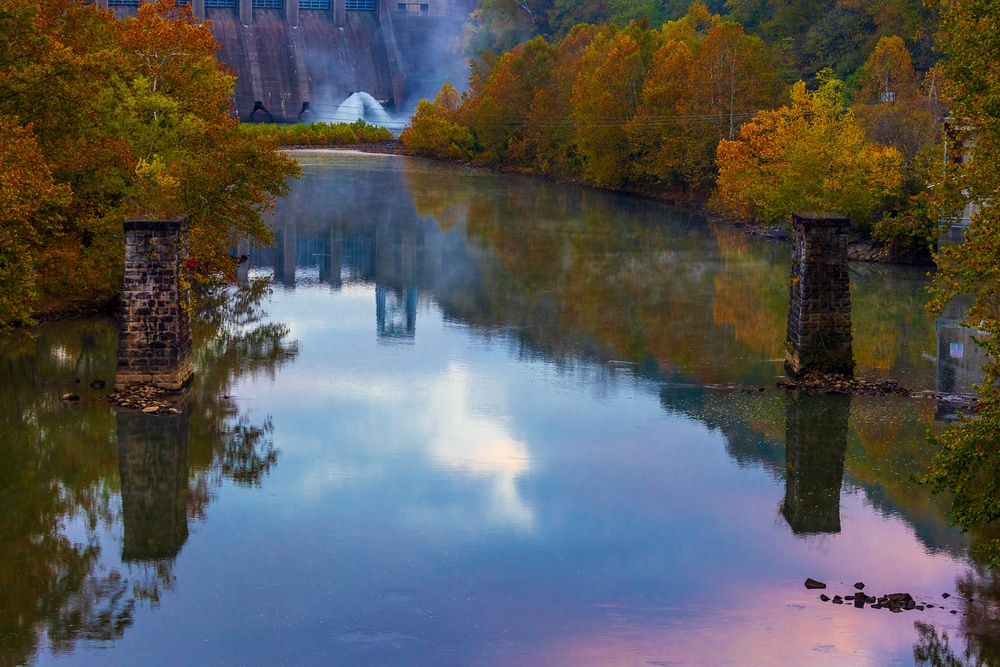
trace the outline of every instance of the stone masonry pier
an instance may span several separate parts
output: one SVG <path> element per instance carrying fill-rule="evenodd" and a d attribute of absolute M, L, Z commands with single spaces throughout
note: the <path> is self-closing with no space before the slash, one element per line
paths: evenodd
<path fill-rule="evenodd" d="M 189 310 L 189 293 L 181 279 L 181 270 L 188 257 L 187 241 L 189 217 L 170 220 L 134 220 L 125 222 L 126 255 L 122 301 L 116 389 L 123 389 L 131 384 L 146 384 L 169 390 L 180 390 L 189 383 L 193 375 Z"/>
<path fill-rule="evenodd" d="M 812 372 L 853 376 L 854 366 L 851 326 L 851 307 L 847 255 L 849 219 L 837 213 L 811 212 L 793 214 L 793 257 L 790 282 L 790 295 L 785 364 L 787 370 L 794 378 Z"/>

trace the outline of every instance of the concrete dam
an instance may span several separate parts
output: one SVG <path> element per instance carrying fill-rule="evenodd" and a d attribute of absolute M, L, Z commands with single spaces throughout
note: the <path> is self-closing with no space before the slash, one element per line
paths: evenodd
<path fill-rule="evenodd" d="M 217 58 L 236 71 L 235 107 L 241 120 L 267 122 L 354 121 L 361 113 L 350 116 L 338 108 L 353 92 L 367 93 L 389 111 L 401 113 L 412 109 L 420 97 L 432 97 L 447 79 L 460 86 L 467 76 L 467 59 L 462 54 L 462 32 L 470 10 L 469 0 L 191 0 L 193 13 L 210 21 L 211 31 L 222 46 Z M 140 0 L 99 0 L 119 17 L 134 15 Z"/>

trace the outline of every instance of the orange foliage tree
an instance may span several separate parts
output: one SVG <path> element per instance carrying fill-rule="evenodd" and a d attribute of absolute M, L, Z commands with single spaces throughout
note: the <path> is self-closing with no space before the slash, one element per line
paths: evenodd
<path fill-rule="evenodd" d="M 285 179 L 297 173 L 297 167 L 270 142 L 239 134 L 230 103 L 235 79 L 213 57 L 218 47 L 205 23 L 195 20 L 188 5 L 177 7 L 169 0 L 141 5 L 136 16 L 117 22 L 110 11 L 71 0 L 0 0 L 0 42 L 7 46 L 0 54 L 0 120 L 13 130 L 3 133 L 8 141 L 32 142 L 37 148 L 37 174 L 50 173 L 54 186 L 39 200 L 51 223 L 41 228 L 19 214 L 17 231 L 26 279 L 0 288 L 1 296 L 22 303 L 21 310 L 0 312 L 0 326 L 27 319 L 25 314 L 40 309 L 89 306 L 110 301 L 119 294 L 124 251 L 121 223 L 126 217 L 192 214 L 192 248 L 197 260 L 193 277 L 202 278 L 233 270 L 226 251 L 237 238 L 267 243 L 271 232 L 261 216 L 286 187 Z M 0 208 L 15 210 L 11 190 L 0 191 Z"/>
<path fill-rule="evenodd" d="M 466 150 L 455 151 L 451 142 L 439 138 L 456 131 L 441 120 L 467 128 L 472 138 L 471 153 L 476 161 L 582 180 L 603 187 L 637 189 L 679 197 L 705 197 L 714 177 L 715 146 L 721 138 L 730 137 L 753 111 L 775 105 L 779 93 L 773 55 L 759 38 L 745 34 L 741 27 L 712 14 L 702 2 L 694 2 L 684 17 L 656 29 L 643 20 L 625 27 L 577 25 L 555 46 L 538 37 L 494 59 L 475 60 L 469 89 L 456 110 L 439 105 L 422 105 L 401 138 L 415 154 L 466 158 Z"/>

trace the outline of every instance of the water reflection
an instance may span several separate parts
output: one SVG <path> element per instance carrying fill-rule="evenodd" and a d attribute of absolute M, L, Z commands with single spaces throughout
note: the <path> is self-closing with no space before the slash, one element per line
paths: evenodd
<path fill-rule="evenodd" d="M 418 291 L 416 287 L 398 289 L 379 284 L 376 289 L 376 308 L 377 334 L 380 339 L 399 340 L 412 340 L 415 336 Z"/>
<path fill-rule="evenodd" d="M 122 664 L 186 651 L 205 663 L 426 664 L 823 664 L 908 662 L 921 636 L 909 617 L 831 609 L 800 589 L 804 576 L 941 592 L 963 568 L 966 540 L 943 520 L 942 501 L 908 481 L 930 458 L 925 436 L 935 419 L 930 400 L 794 396 L 775 390 L 787 302 L 787 250 L 646 202 L 395 158 L 336 156 L 311 159 L 302 179 L 276 212 L 277 248 L 254 252 L 240 290 L 211 294 L 195 322 L 197 377 L 183 420 L 123 421 L 84 393 L 81 407 L 62 405 L 41 379 L 70 382 L 107 348 L 113 372 L 113 328 L 84 346 L 78 329 L 46 329 L 22 368 L 12 347 L 20 390 L 0 382 L 0 394 L 26 416 L 62 426 L 58 447 L 39 430 L 10 452 L 26 481 L 10 502 L 25 503 L 19 523 L 42 512 L 35 533 L 75 550 L 84 581 L 65 584 L 96 610 Z M 930 389 L 934 382 L 934 330 L 922 310 L 921 277 L 882 269 L 854 271 L 857 342 L 865 357 L 863 372 Z M 50 572 L 17 589 L 34 607 L 0 587 L 0 611 L 15 609 L 27 619 L 0 642 L 23 662 L 68 602 L 33 592 L 63 585 Z M 0 551 L 0 578 L 41 559 L 26 530 L 0 517 Z M 945 612 L 920 616 L 961 650 L 976 633 Z M 91 539 L 83 529 L 87 497 L 98 498 Z M 102 649 L 77 647 L 73 657 L 83 663 L 107 658 Z M 270 286 L 252 278 L 268 271 L 279 285 L 264 317 Z M 82 624 L 65 624 L 71 644 L 82 636 Z M 4 415 L 4 436 L 26 427 Z"/>
<path fill-rule="evenodd" d="M 963 325 L 966 312 L 971 304 L 971 299 L 964 296 L 955 299 L 944 308 L 935 325 L 936 335 L 937 364 L 936 391 L 942 394 L 965 396 L 976 395 L 976 385 L 982 382 L 984 375 L 983 368 L 987 362 L 987 355 L 981 346 L 976 343 L 976 331 Z M 954 406 L 943 402 L 939 407 L 939 418 L 954 418 L 955 414 Z"/>
<path fill-rule="evenodd" d="M 118 413 L 117 418 L 117 431 L 121 488 L 122 519 L 124 526 L 122 562 L 172 560 L 177 556 L 188 537 L 188 453 L 190 433 L 190 414 L 186 413 L 156 420 L 140 413 Z"/>
<path fill-rule="evenodd" d="M 0 452 L 0 507 L 0 666 L 31 663 L 41 642 L 55 654 L 73 652 L 78 642 L 118 640 L 132 624 L 138 603 L 157 605 L 163 592 L 174 587 L 173 565 L 188 538 L 190 521 L 201 519 L 223 480 L 257 485 L 278 460 L 270 435 L 270 420 L 249 413 L 227 398 L 228 389 L 242 377 L 271 372 L 298 353 L 285 326 L 262 322 L 261 300 L 269 294 L 267 283 L 255 281 L 236 290 L 214 293 L 195 324 L 197 378 L 184 413 L 169 418 L 116 412 L 101 399 L 106 390 L 90 388 L 90 381 L 114 379 L 117 323 L 109 318 L 42 326 L 34 335 L 16 334 L 4 337 L 5 362 L 0 368 Z M 68 391 L 80 396 L 78 403 L 59 400 Z"/>
<path fill-rule="evenodd" d="M 788 247 L 753 241 L 737 229 L 705 225 L 701 220 L 664 207 L 526 180 L 504 189 L 496 180 L 417 161 L 375 157 L 325 159 L 304 154 L 305 176 L 279 208 L 278 246 L 252 253 L 255 266 L 269 267 L 284 286 L 295 288 L 295 276 L 339 289 L 343 284 L 375 283 L 376 335 L 385 340 L 409 340 L 415 333 L 419 295 L 429 295 L 449 318 L 494 330 L 498 327 L 512 328 L 528 353 L 566 360 L 587 356 L 654 366 L 704 383 L 737 382 L 770 386 L 780 371 L 781 346 L 787 313 Z M 852 269 L 856 353 L 863 375 L 891 376 L 917 388 L 933 386 L 934 363 L 925 356 L 932 330 L 923 307 L 923 271 L 856 267 Z M 323 166 L 311 168 L 310 158 Z"/>
<path fill-rule="evenodd" d="M 961 577 L 958 583 L 958 589 L 961 597 L 962 621 L 958 632 L 950 632 L 935 627 L 930 623 L 918 622 L 916 626 L 919 636 L 918 643 L 913 647 L 916 664 L 929 667 L 983 667 L 1000 664 L 1000 574 L 978 566 Z"/>
<path fill-rule="evenodd" d="M 851 409 L 851 395 L 834 395 L 816 396 L 789 392 L 786 397 L 786 425 L 785 448 L 786 463 L 785 497 L 780 510 L 795 534 L 839 533 L 841 529 L 840 500 L 847 444 L 848 425 Z"/>
<path fill-rule="evenodd" d="M 704 385 L 771 386 L 782 373 L 780 358 L 787 313 L 788 248 L 755 240 L 733 228 L 706 225 L 692 216 L 652 204 L 526 180 L 505 181 L 422 162 L 373 157 L 318 158 L 314 167 L 307 156 L 303 180 L 280 206 L 277 222 L 285 247 L 255 252 L 253 262 L 284 276 L 286 258 L 295 256 L 301 284 L 312 276 L 337 291 L 346 285 L 375 284 L 375 336 L 413 337 L 421 297 L 435 304 L 448 320 L 472 327 L 481 337 L 511 339 L 519 360 L 543 359 L 567 370 L 594 364 L 602 384 L 630 377 L 651 383 L 667 413 L 689 415 L 726 434 L 726 449 L 740 465 L 761 466 L 787 482 L 783 514 L 796 533 L 839 532 L 839 505 L 848 441 L 859 443 L 853 464 L 871 501 L 892 515 L 905 510 L 930 549 L 960 550 L 965 543 L 948 530 L 935 503 L 905 480 L 928 459 L 923 434 L 929 423 L 910 406 L 887 407 L 881 402 L 802 397 L 782 406 L 780 396 L 740 397 L 706 390 Z M 934 386 L 933 328 L 924 310 L 923 271 L 861 265 L 852 269 L 856 352 L 861 376 L 889 376 L 918 389 Z M 876 464 L 878 455 L 896 459 L 891 469 Z"/>

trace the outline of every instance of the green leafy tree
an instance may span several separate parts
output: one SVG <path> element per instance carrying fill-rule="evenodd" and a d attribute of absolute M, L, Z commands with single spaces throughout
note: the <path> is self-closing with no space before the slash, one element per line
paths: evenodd
<path fill-rule="evenodd" d="M 552 0 L 481 0 L 470 16 L 471 24 L 468 49 L 474 55 L 487 51 L 504 52 L 537 36 L 549 34 L 548 18 L 553 8 Z"/>
<path fill-rule="evenodd" d="M 938 270 L 934 278 L 932 308 L 939 310 L 959 294 L 973 295 L 973 302 L 966 316 L 968 323 L 979 331 L 979 341 L 989 355 L 976 414 L 967 416 L 932 440 L 940 449 L 925 479 L 937 490 L 955 494 L 949 517 L 956 523 L 980 536 L 973 549 L 993 567 L 1000 567 L 1000 540 L 995 537 L 995 526 L 1000 517 L 1000 365 L 1000 265 L 1000 212 L 993 202 L 1000 187 L 1000 5 L 984 0 L 958 0 L 940 5 L 941 23 L 938 41 L 947 58 L 939 65 L 948 82 L 946 102 L 954 117 L 952 156 L 964 148 L 966 160 L 950 165 L 943 183 L 935 189 L 937 206 L 944 211 L 961 211 L 970 200 L 983 204 L 972 217 L 963 243 L 945 245 L 937 256 Z"/>

